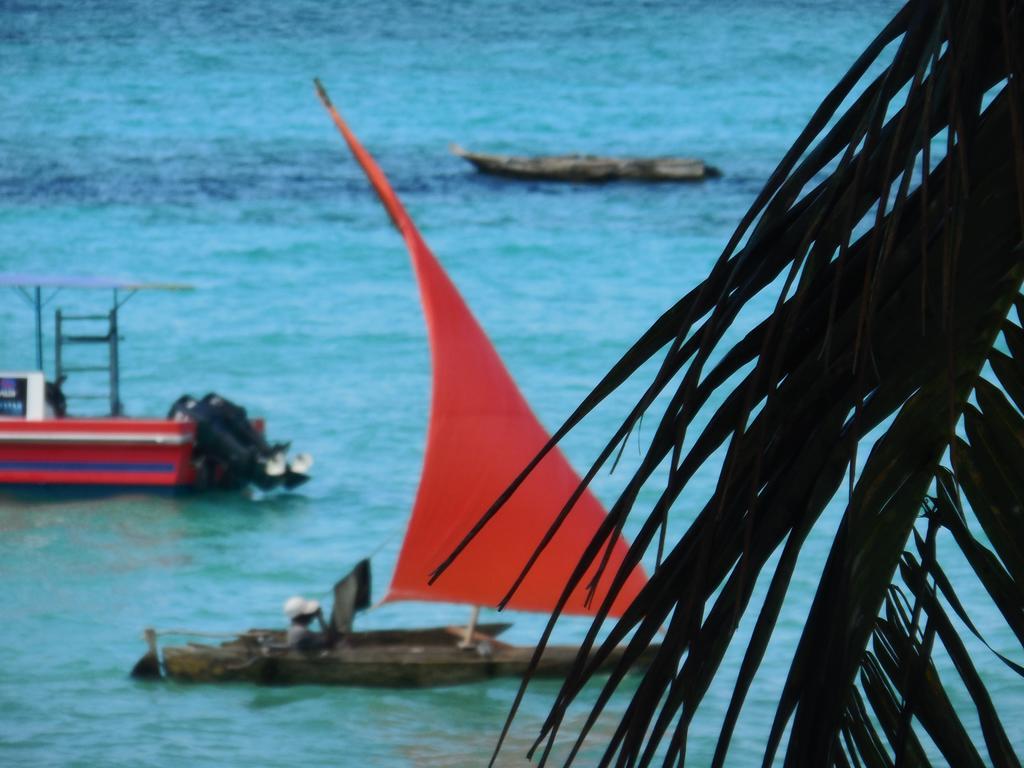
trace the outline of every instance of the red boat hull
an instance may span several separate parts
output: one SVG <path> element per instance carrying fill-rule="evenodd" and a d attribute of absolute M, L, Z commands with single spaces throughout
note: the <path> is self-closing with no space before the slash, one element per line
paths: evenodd
<path fill-rule="evenodd" d="M 160 419 L 110 418 L 69 418 L 43 421 L 0 420 L 0 487 L 9 486 L 50 488 L 69 487 L 124 487 L 171 491 L 192 489 L 196 480 L 196 472 L 191 460 L 195 437 L 195 423 Z"/>

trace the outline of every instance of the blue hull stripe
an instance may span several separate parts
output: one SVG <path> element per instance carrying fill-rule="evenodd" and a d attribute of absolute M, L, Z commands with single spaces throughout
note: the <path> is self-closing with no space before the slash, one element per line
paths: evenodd
<path fill-rule="evenodd" d="M 128 482 L 119 483 L 92 484 L 63 482 L 49 483 L 36 483 L 0 484 L 0 500 L 7 498 L 36 502 L 51 502 L 55 500 L 64 500 L 73 501 L 108 498 L 129 495 L 136 495 L 170 497 L 190 495 L 196 492 L 192 486 L 182 485 L 139 485 Z"/>
<path fill-rule="evenodd" d="M 77 462 L 45 462 L 23 461 L 0 461 L 0 470 L 21 470 L 63 472 L 122 472 L 129 473 L 160 472 L 169 473 L 175 471 L 175 465 L 171 463 L 129 463 Z"/>

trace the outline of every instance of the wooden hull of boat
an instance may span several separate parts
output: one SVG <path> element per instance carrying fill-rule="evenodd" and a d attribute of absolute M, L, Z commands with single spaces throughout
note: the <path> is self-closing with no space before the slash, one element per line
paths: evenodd
<path fill-rule="evenodd" d="M 482 640 L 473 648 L 461 649 L 457 643 L 458 628 L 451 629 L 396 631 L 385 633 L 353 633 L 348 642 L 326 651 L 304 653 L 292 650 L 268 650 L 280 637 L 254 631 L 219 646 L 193 644 L 163 649 L 163 667 L 168 677 L 189 682 L 242 682 L 269 685 L 291 685 L 302 684 L 406 688 L 456 685 L 503 677 L 516 678 L 526 674 L 534 652 L 532 647 L 514 646 L 491 639 Z M 534 673 L 534 677 L 564 677 L 575 661 L 578 648 L 569 646 L 548 646 Z M 608 660 L 610 666 L 622 658 L 619 650 Z"/>
<path fill-rule="evenodd" d="M 698 181 L 719 176 L 720 172 L 698 159 L 666 157 L 640 158 L 619 158 L 584 155 L 570 155 L 523 157 L 474 153 L 453 146 L 453 153 L 467 160 L 483 173 L 513 178 L 590 183 L 606 182 L 616 180 L 679 182 Z"/>

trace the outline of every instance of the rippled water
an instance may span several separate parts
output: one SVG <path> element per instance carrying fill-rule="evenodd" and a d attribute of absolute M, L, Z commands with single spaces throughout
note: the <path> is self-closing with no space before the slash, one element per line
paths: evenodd
<path fill-rule="evenodd" d="M 310 80 L 319 75 L 356 132 L 377 157 L 546 425 L 555 427 L 635 337 L 706 272 L 763 182 L 821 98 L 896 8 L 894 2 L 564 2 L 271 2 L 255 0 L 228 9 L 212 2 L 14 2 L 0 4 L 0 270 L 128 276 L 195 283 L 192 293 L 137 295 L 123 308 L 123 399 L 132 414 L 162 414 L 181 393 L 218 391 L 268 419 L 270 433 L 316 455 L 315 480 L 294 494 L 57 502 L 0 501 L 0 612 L 0 762 L 12 765 L 427 765 L 479 765 L 489 753 L 516 689 L 510 682 L 419 692 L 151 685 L 128 680 L 144 625 L 223 631 L 280 624 L 281 601 L 296 591 L 319 596 L 358 558 L 375 551 L 378 597 L 395 557 L 422 461 L 429 379 L 424 329 L 405 250 L 314 96 Z M 482 151 L 693 155 L 723 169 L 721 180 L 691 186 L 518 184 L 480 176 L 446 150 L 451 141 Z M 766 706 L 787 672 L 786 656 L 771 657 L 737 736 L 736 764 L 753 763 L 773 710 Z M 14 292 L 0 299 L 0 369 L 32 367 L 31 312 Z M 410 604 L 376 609 L 363 622 L 367 627 L 464 620 L 465 608 Z M 593 458 L 621 415 L 621 397 L 573 435 L 566 448 L 578 469 Z M 528 699 L 502 760 L 518 765 L 556 687 L 544 683 Z M 712 715 L 693 728 L 694 764 L 707 759 L 727 686 L 710 694 Z M 47 309 L 91 307 L 108 297 L 64 292 Z M 511 639 L 536 640 L 544 619 L 519 614 Z M 801 605 L 793 606 L 780 629 L 784 640 L 797 637 Z M 620 478 L 601 476 L 595 490 L 609 503 Z M 682 531 L 694 510 L 690 500 L 677 511 L 673 530 Z M 586 625 L 567 621 L 559 637 L 578 639 Z M 687 498 L 698 500 L 715 478 L 701 476 Z"/>

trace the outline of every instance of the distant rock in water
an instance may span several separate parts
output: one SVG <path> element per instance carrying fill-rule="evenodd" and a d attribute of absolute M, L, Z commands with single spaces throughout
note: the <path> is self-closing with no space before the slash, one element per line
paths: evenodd
<path fill-rule="evenodd" d="M 608 157 L 576 154 L 541 156 L 519 156 L 499 155 L 470 152 L 453 143 L 450 148 L 452 153 L 467 160 L 483 173 L 514 178 L 574 182 L 604 182 L 618 180 L 672 182 L 699 181 L 720 176 L 722 172 L 699 159 L 670 157 L 633 158 L 629 157 Z"/>

